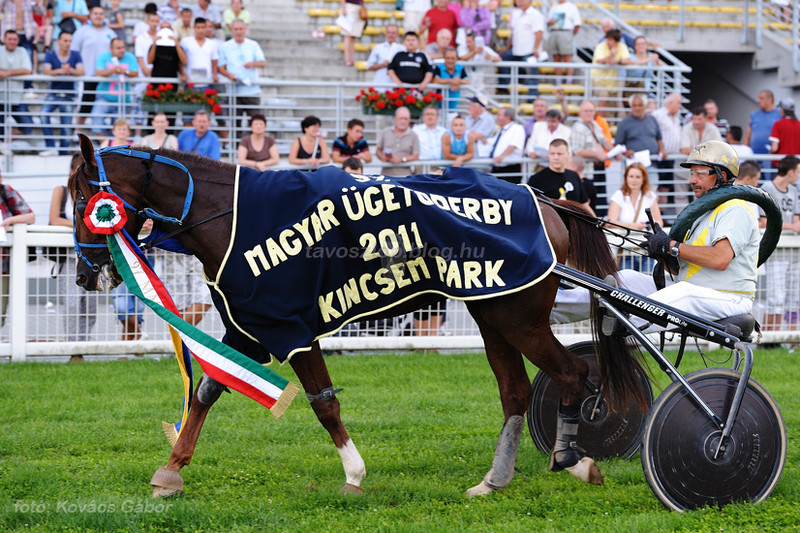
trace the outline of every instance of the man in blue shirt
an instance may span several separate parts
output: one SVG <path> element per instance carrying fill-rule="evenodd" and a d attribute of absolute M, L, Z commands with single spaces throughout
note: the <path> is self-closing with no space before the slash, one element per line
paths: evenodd
<path fill-rule="evenodd" d="M 219 160 L 221 151 L 219 138 L 215 132 L 209 130 L 210 124 L 209 113 L 205 110 L 198 110 L 194 115 L 192 122 L 193 129 L 188 129 L 181 132 L 178 136 L 178 149 L 182 151 L 191 152 L 217 160 Z"/>
<path fill-rule="evenodd" d="M 750 120 L 745 133 L 743 144 L 749 145 L 755 154 L 769 154 L 771 145 L 769 139 L 774 123 L 782 118 L 780 110 L 775 107 L 774 98 L 774 94 L 769 90 L 761 90 L 758 95 L 757 101 L 759 109 L 750 113 Z"/>
<path fill-rule="evenodd" d="M 246 38 L 247 26 L 242 20 L 236 19 L 231 24 L 232 38 L 226 42 L 220 47 L 218 65 L 219 73 L 236 83 L 235 91 L 236 108 L 250 116 L 260 112 L 260 100 L 261 88 L 258 82 L 258 70 L 266 65 L 265 56 L 261 47 L 257 42 Z"/>
<path fill-rule="evenodd" d="M 111 118 L 111 122 L 126 115 L 121 105 L 130 102 L 132 87 L 126 84 L 125 79 L 139 76 L 138 63 L 134 55 L 126 51 L 124 40 L 115 37 L 110 44 L 111 51 L 99 54 L 95 67 L 97 76 L 108 78 L 109 81 L 100 82 L 97 87 L 97 93 L 92 111 L 93 132 L 97 134 L 107 134 L 106 118 Z"/>
<path fill-rule="evenodd" d="M 59 143 L 62 150 L 61 155 L 67 155 L 66 151 L 70 143 L 70 133 L 67 128 L 71 122 L 75 99 L 77 95 L 74 81 L 63 81 L 59 80 L 50 82 L 50 91 L 46 98 L 45 104 L 41 107 L 42 131 L 47 149 L 39 154 L 43 156 L 58 155 L 59 152 L 55 149 L 56 143 L 50 123 L 51 115 L 60 116 L 61 129 Z M 57 76 L 84 76 L 84 69 L 80 52 L 70 50 L 73 34 L 62 32 L 56 42 L 56 48 L 47 52 L 44 59 L 43 74 L 53 76 L 57 80 Z"/>

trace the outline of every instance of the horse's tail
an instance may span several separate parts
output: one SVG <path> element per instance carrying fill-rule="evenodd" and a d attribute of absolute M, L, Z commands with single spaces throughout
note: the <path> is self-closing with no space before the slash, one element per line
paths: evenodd
<path fill-rule="evenodd" d="M 637 371 L 639 364 L 637 360 L 638 349 L 628 343 L 622 335 L 604 335 L 601 330 L 602 322 L 605 312 L 600 306 L 596 298 L 591 297 L 591 320 L 602 383 L 610 406 L 615 410 L 619 407 L 626 411 L 626 399 L 632 396 L 643 411 L 648 409 Z M 601 279 L 611 275 L 615 277 L 618 270 L 617 262 L 611 251 L 604 233 L 597 224 L 590 223 L 585 216 L 573 216 L 567 213 L 562 218 L 567 226 L 569 234 L 569 246 L 568 263 L 574 268 Z M 584 215 L 591 215 L 582 205 L 574 202 L 556 200 L 557 204 L 571 211 Z"/>

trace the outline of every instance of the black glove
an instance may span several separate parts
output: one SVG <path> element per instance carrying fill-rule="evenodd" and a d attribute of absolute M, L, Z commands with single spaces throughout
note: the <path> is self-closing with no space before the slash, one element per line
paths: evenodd
<path fill-rule="evenodd" d="M 648 236 L 646 241 L 640 244 L 647 252 L 647 255 L 652 258 L 659 259 L 666 259 L 670 257 L 669 255 L 670 243 L 671 240 L 668 234 L 656 223 L 654 225 L 654 233 Z"/>

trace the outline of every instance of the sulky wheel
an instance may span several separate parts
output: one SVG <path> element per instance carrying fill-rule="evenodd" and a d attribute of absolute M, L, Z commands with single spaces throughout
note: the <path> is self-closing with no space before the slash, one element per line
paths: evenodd
<path fill-rule="evenodd" d="M 639 448 L 647 413 L 639 408 L 636 401 L 632 397 L 628 399 L 628 411 L 624 414 L 611 412 L 599 389 L 601 383 L 593 342 L 582 342 L 573 345 L 568 348 L 572 353 L 586 361 L 590 368 L 582 399 L 577 445 L 590 456 L 596 459 L 615 457 L 631 458 Z M 527 412 L 528 426 L 535 445 L 541 450 L 549 454 L 555 441 L 558 408 L 560 403 L 560 391 L 546 373 L 539 371 L 532 382 L 533 396 Z M 651 385 L 645 372 L 637 363 L 637 374 L 644 391 L 648 409 L 652 404 L 653 398 Z"/>
<path fill-rule="evenodd" d="M 718 458 L 713 458 L 721 433 L 678 382 L 667 387 L 657 400 L 646 423 L 641 459 L 648 484 L 662 503 L 673 510 L 693 509 L 707 505 L 724 505 L 734 501 L 760 502 L 770 494 L 779 480 L 785 461 L 787 441 L 785 428 L 779 408 L 764 387 L 750 378 L 731 435 Z M 726 419 L 740 376 L 739 372 L 726 369 L 701 369 L 686 376 L 687 381 L 718 417 Z"/>

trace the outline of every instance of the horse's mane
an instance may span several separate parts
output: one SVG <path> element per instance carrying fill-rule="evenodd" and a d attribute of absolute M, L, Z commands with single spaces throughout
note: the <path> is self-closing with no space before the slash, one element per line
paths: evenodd
<path fill-rule="evenodd" d="M 233 175 L 233 168 L 235 165 L 218 160 L 211 159 L 192 152 L 187 152 L 163 148 L 154 149 L 150 147 L 142 145 L 131 146 L 132 149 L 139 150 L 150 153 L 154 152 L 158 155 L 171 159 L 177 160 L 192 170 L 223 170 L 227 172 L 223 173 L 218 172 L 210 174 L 215 178 L 227 176 L 229 172 L 232 179 Z M 198 178 L 193 171 L 192 173 L 193 177 Z M 218 178 L 210 181 L 219 182 Z"/>

